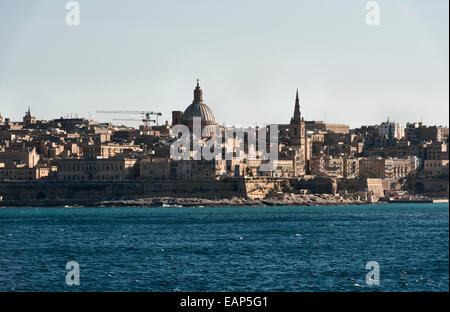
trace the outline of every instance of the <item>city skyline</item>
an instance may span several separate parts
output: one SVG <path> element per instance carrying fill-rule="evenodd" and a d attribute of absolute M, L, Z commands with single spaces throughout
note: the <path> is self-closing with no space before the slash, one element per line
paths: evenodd
<path fill-rule="evenodd" d="M 381 23 L 378 27 L 365 24 L 365 1 L 354 1 L 350 3 L 285 1 L 275 6 L 266 2 L 249 1 L 223 4 L 200 1 L 188 4 L 176 2 L 170 4 L 136 1 L 136 5 L 127 7 L 107 1 L 81 2 L 81 26 L 66 26 L 64 3 L 58 4 L 50 1 L 6 3 L 0 0 L 0 36 L 3 48 L 0 52 L 0 113 L 13 121 L 21 119 L 29 105 L 37 119 L 52 119 L 71 114 L 108 122 L 109 116 L 96 115 L 95 110 L 113 110 L 120 109 L 162 111 L 161 121 L 170 120 L 170 111 L 189 105 L 194 80 L 199 78 L 205 91 L 205 101 L 214 111 L 219 124 L 248 126 L 253 124 L 288 123 L 292 112 L 295 90 L 299 89 L 301 108 L 304 119 L 348 124 L 353 128 L 363 125 L 378 124 L 389 119 L 403 124 L 422 121 L 428 125 L 448 126 L 448 1 L 437 1 L 427 6 L 418 1 L 409 1 L 402 4 L 380 1 Z"/>
<path fill-rule="evenodd" d="M 57 117 L 51 118 L 36 118 L 35 114 L 31 111 L 31 106 L 29 105 L 26 110 L 20 118 L 14 120 L 9 116 L 2 115 L 0 110 L 0 116 L 3 120 L 7 119 L 14 123 L 22 123 L 23 117 L 28 115 L 39 120 L 49 121 L 59 119 L 84 119 L 102 123 L 109 123 L 116 127 L 123 127 L 139 128 L 142 126 L 160 126 L 166 124 L 170 125 L 173 120 L 173 116 L 169 116 L 165 118 L 151 120 L 146 117 L 147 114 L 154 115 L 161 114 L 158 112 L 149 112 L 148 110 L 136 111 L 121 110 L 109 111 L 98 111 L 82 115 L 75 113 L 68 112 Z M 425 124 L 422 119 L 417 121 L 407 121 L 405 124 L 392 119 L 388 116 L 386 120 L 381 120 L 377 123 L 373 124 L 364 123 L 364 121 L 358 125 L 352 126 L 347 123 L 341 123 L 339 124 L 322 120 L 317 120 L 305 119 L 312 122 L 323 122 L 328 124 L 345 125 L 350 126 L 350 129 L 356 129 L 367 126 L 381 126 L 384 124 L 390 124 L 394 123 L 402 126 L 406 126 L 409 124 L 423 124 L 429 126 L 448 127 L 448 124 Z M 257 126 L 268 125 L 271 123 L 256 123 L 244 125 L 234 124 L 218 123 L 218 126 L 241 127 L 250 127 Z M 112 118 L 100 117 L 103 112 L 113 117 L 113 114 L 119 114 L 119 116 L 124 117 L 133 112 L 134 116 L 141 115 L 142 118 Z M 298 95 L 298 88 L 297 91 L 295 103 L 297 104 L 299 100 Z M 289 121 L 278 123 L 279 125 L 288 124 Z M 93 115 L 94 115 L 100 118 L 94 118 Z"/>

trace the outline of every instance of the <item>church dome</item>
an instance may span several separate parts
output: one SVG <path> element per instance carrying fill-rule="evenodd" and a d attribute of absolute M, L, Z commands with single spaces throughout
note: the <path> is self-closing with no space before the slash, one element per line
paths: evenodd
<path fill-rule="evenodd" d="M 202 96 L 202 92 L 197 79 L 197 85 L 194 91 L 194 99 L 192 104 L 187 107 L 183 114 L 182 120 L 184 124 L 193 124 L 193 117 L 200 117 L 202 126 L 210 125 L 214 125 L 216 124 L 214 115 L 211 109 L 203 102 Z"/>
<path fill-rule="evenodd" d="M 193 103 L 184 111 L 183 116 L 183 121 L 186 122 L 192 122 L 194 117 L 200 117 L 201 119 L 202 124 L 205 123 L 215 124 L 215 119 L 213 114 L 211 110 L 206 104 L 202 103 Z"/>

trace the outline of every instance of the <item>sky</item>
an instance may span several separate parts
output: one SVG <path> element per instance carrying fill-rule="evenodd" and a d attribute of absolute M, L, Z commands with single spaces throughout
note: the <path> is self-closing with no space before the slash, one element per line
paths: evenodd
<path fill-rule="evenodd" d="M 378 124 L 388 119 L 401 123 L 421 121 L 428 125 L 449 125 L 449 0 L 379 0 L 381 24 L 369 26 L 366 22 L 366 0 L 282 0 L 278 1 L 256 0 L 161 0 L 80 0 L 80 26 L 66 25 L 66 0 L 0 0 L 0 115 L 20 121 L 29 105 L 33 115 L 40 119 L 53 119 L 70 114 L 108 122 L 115 118 L 140 118 L 140 116 L 97 114 L 96 110 L 145 110 L 162 112 L 161 120 L 171 120 L 171 111 L 185 109 L 192 101 L 196 78 L 200 79 L 204 101 L 212 110 L 219 124 L 247 126 L 257 124 L 288 123 L 293 114 L 296 88 L 299 90 L 301 110 L 305 119 L 348 124 L 352 127 Z M 117 122 L 137 126 L 139 122 Z"/>

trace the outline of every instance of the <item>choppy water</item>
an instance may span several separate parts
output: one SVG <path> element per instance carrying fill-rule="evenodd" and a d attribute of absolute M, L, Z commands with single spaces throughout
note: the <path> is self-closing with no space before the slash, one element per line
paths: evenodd
<path fill-rule="evenodd" d="M 271 291 L 449 291 L 449 204 L 389 204 L 383 205 L 330 207 L 159 208 L 0 208 L 0 291 Z M 80 265 L 80 286 L 67 286 L 65 265 L 68 261 L 77 261 Z M 368 286 L 365 281 L 367 261 L 377 261 L 380 265 L 380 286 Z"/>

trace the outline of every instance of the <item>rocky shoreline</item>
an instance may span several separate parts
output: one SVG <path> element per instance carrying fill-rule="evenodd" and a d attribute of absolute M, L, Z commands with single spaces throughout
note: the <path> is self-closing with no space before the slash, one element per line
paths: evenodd
<path fill-rule="evenodd" d="M 171 197 L 167 196 L 130 199 L 108 200 L 103 200 L 99 201 L 93 200 L 64 200 L 66 199 L 43 200 L 0 201 L 0 206 L 18 207 L 21 206 L 44 207 L 78 206 L 81 207 L 175 207 L 201 207 L 224 206 L 326 206 L 371 204 L 372 202 L 365 200 L 353 195 L 341 196 L 336 196 L 329 194 L 308 194 L 304 195 L 296 194 L 286 194 L 276 197 L 270 197 L 262 199 L 251 199 L 240 197 L 221 198 L 187 197 Z"/>

